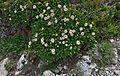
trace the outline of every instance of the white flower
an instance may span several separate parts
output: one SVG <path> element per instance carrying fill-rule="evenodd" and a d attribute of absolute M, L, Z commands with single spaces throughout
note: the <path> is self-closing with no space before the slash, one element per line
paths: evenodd
<path fill-rule="evenodd" d="M 55 21 L 56 24 L 58 22 L 56 18 Z"/>
<path fill-rule="evenodd" d="M 54 38 L 51 38 L 51 42 L 54 43 L 55 39 L 54 41 Z"/>
<path fill-rule="evenodd" d="M 64 18 L 64 22 L 65 22 L 70 20 L 68 18 Z"/>
<path fill-rule="evenodd" d="M 48 19 L 51 17 L 48 15 L 47 18 Z"/>
<path fill-rule="evenodd" d="M 25 4 L 24 9 L 26 9 L 26 5 Z"/>
<path fill-rule="evenodd" d="M 84 26 L 87 26 L 88 24 L 89 23 L 85 23 Z"/>
<path fill-rule="evenodd" d="M 92 28 L 92 24 L 88 25 L 91 27 L 89 28 Z"/>
<path fill-rule="evenodd" d="M 61 44 L 61 42 L 58 43 Z"/>
<path fill-rule="evenodd" d="M 62 44 L 65 44 L 65 41 L 63 41 Z"/>
<path fill-rule="evenodd" d="M 36 38 L 34 39 L 33 40 L 33 41 L 37 41 L 37 38 Z"/>
<path fill-rule="evenodd" d="M 62 37 L 60 37 L 60 40 L 62 40 Z"/>
<path fill-rule="evenodd" d="M 53 16 L 56 14 L 52 13 L 50 15 L 51 17 L 55 17 Z"/>
<path fill-rule="evenodd" d="M 70 28 L 69 33 L 71 34 L 73 32 Z"/>
<path fill-rule="evenodd" d="M 47 12 L 45 11 L 47 10 L 43 9 L 43 13 Z"/>
<path fill-rule="evenodd" d="M 44 42 L 44 38 L 41 38 L 41 42 Z"/>
<path fill-rule="evenodd" d="M 45 16 L 42 14 L 38 15 L 42 18 Z"/>
<path fill-rule="evenodd" d="M 68 46 L 68 44 L 65 44 L 65 46 Z"/>
<path fill-rule="evenodd" d="M 72 14 L 71 19 L 74 20 L 74 15 L 73 16 Z"/>
<path fill-rule="evenodd" d="M 67 20 L 67 18 L 64 18 L 64 22 L 68 21 Z"/>
<path fill-rule="evenodd" d="M 66 8 L 65 4 L 63 7 Z"/>
<path fill-rule="evenodd" d="M 12 20 L 10 17 L 9 20 Z"/>
<path fill-rule="evenodd" d="M 49 4 L 50 3 L 46 3 L 46 8 Z"/>
<path fill-rule="evenodd" d="M 72 46 L 70 46 L 70 51 L 72 48 Z"/>
<path fill-rule="evenodd" d="M 61 8 L 62 7 L 59 3 L 58 6 L 58 8 Z"/>
<path fill-rule="evenodd" d="M 70 32 L 70 36 L 73 36 L 75 34 L 71 33 Z"/>
<path fill-rule="evenodd" d="M 50 7 L 47 7 L 47 10 L 50 10 Z"/>
<path fill-rule="evenodd" d="M 30 48 L 30 45 L 28 45 L 28 48 Z"/>
<path fill-rule="evenodd" d="M 55 49 L 51 49 L 53 55 L 54 53 L 55 55 Z"/>
<path fill-rule="evenodd" d="M 42 43 L 43 46 L 45 43 L 44 41 L 40 43 Z"/>
<path fill-rule="evenodd" d="M 37 15 L 36 18 L 37 19 L 40 17 Z"/>
<path fill-rule="evenodd" d="M 73 33 L 75 33 L 75 30 L 72 30 Z"/>
<path fill-rule="evenodd" d="M 69 21 L 69 18 L 67 18 L 67 21 Z"/>
<path fill-rule="evenodd" d="M 64 33 L 67 33 L 67 30 L 64 30 Z"/>
<path fill-rule="evenodd" d="M 65 38 L 68 38 L 68 35 L 64 35 Z"/>
<path fill-rule="evenodd" d="M 44 20 L 47 20 L 49 18 L 45 17 L 44 16 Z"/>
<path fill-rule="evenodd" d="M 23 7 L 21 4 L 20 6 L 21 10 Z"/>
<path fill-rule="evenodd" d="M 68 9 L 66 8 L 64 8 L 64 11 L 68 11 Z"/>
<path fill-rule="evenodd" d="M 78 45 L 80 45 L 80 41 L 77 40 L 76 43 Z"/>
<path fill-rule="evenodd" d="M 81 27 L 78 29 L 81 31 L 84 29 Z"/>
<path fill-rule="evenodd" d="M 48 25 L 51 25 L 53 23 L 49 22 L 48 21 Z"/>
<path fill-rule="evenodd" d="M 43 45 L 46 47 L 49 45 L 46 43 Z"/>
<path fill-rule="evenodd" d="M 24 11 L 24 8 L 22 8 L 21 11 Z"/>
<path fill-rule="evenodd" d="M 36 32 L 35 37 L 38 37 L 38 33 L 37 34 Z"/>
<path fill-rule="evenodd" d="M 53 12 L 55 11 L 51 9 L 50 12 L 54 13 Z"/>
<path fill-rule="evenodd" d="M 82 37 L 84 34 L 84 32 L 81 32 Z"/>
<path fill-rule="evenodd" d="M 14 12 L 15 13 L 17 13 L 16 9 Z"/>
<path fill-rule="evenodd" d="M 63 40 L 66 38 L 63 36 L 62 39 Z"/>
<path fill-rule="evenodd" d="M 4 12 L 6 10 L 4 7 Z"/>
<path fill-rule="evenodd" d="M 29 41 L 29 45 L 31 45 L 31 41 Z"/>
<path fill-rule="evenodd" d="M 92 32 L 92 35 L 95 35 L 95 32 Z"/>
<path fill-rule="evenodd" d="M 62 36 L 66 35 L 64 34 L 66 33 L 62 33 Z"/>
<path fill-rule="evenodd" d="M 36 9 L 37 8 L 36 5 L 33 5 L 33 9 Z"/>
<path fill-rule="evenodd" d="M 42 29 L 43 30 L 44 30 L 43 26 Z"/>

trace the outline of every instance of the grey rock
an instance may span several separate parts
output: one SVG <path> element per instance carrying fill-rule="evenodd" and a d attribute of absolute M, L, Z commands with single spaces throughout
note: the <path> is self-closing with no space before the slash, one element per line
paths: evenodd
<path fill-rule="evenodd" d="M 116 75 L 120 76 L 120 70 L 116 70 L 114 71 Z"/>
<path fill-rule="evenodd" d="M 89 56 L 83 56 L 82 59 L 83 60 L 79 60 L 76 65 L 78 69 L 79 68 L 83 74 L 83 76 L 91 76 L 92 74 L 92 70 L 96 68 L 97 66 L 97 64 L 95 63 L 91 63 L 91 60 Z"/>
<path fill-rule="evenodd" d="M 60 75 L 55 75 L 58 76 L 68 76 L 66 74 L 62 74 Z"/>
<path fill-rule="evenodd" d="M 27 59 L 26 59 L 24 54 L 22 54 L 17 64 L 17 70 L 21 70 L 22 69 L 25 63 L 26 65 L 28 63 Z M 24 64 L 23 63 L 24 60 Z"/>
<path fill-rule="evenodd" d="M 89 56 L 82 56 L 83 59 L 87 62 L 91 63 L 91 60 Z"/>
<path fill-rule="evenodd" d="M 8 61 L 8 58 L 5 59 L 0 62 L 0 76 L 7 76 L 8 75 L 8 71 L 5 69 L 5 65 Z"/>
<path fill-rule="evenodd" d="M 111 61 L 112 64 L 117 64 L 118 60 L 118 52 L 116 48 L 114 48 L 114 54 L 115 54 L 113 59 Z"/>
<path fill-rule="evenodd" d="M 67 70 L 67 66 L 64 66 L 64 69 Z"/>
<path fill-rule="evenodd" d="M 79 69 L 80 67 L 81 72 L 83 72 L 83 76 L 89 76 L 91 74 L 92 70 L 91 70 L 89 65 L 84 61 L 80 61 L 80 59 L 76 65 Z"/>
<path fill-rule="evenodd" d="M 110 41 L 112 44 L 115 40 L 114 39 L 110 39 Z"/>
<path fill-rule="evenodd" d="M 44 62 L 40 61 L 39 65 L 38 63 L 38 68 L 41 68 L 42 65 L 44 65 Z"/>
<path fill-rule="evenodd" d="M 91 69 L 93 69 L 97 67 L 97 64 L 95 63 L 91 63 L 90 66 Z"/>
<path fill-rule="evenodd" d="M 55 70 L 55 73 L 59 73 L 60 71 L 59 70 Z"/>
<path fill-rule="evenodd" d="M 17 76 L 23 71 L 16 71 L 14 75 Z"/>
<path fill-rule="evenodd" d="M 44 71 L 42 76 L 55 76 L 55 74 L 49 70 L 45 70 L 47 71 Z"/>
<path fill-rule="evenodd" d="M 61 66 L 57 66 L 57 68 L 61 71 L 63 68 Z"/>

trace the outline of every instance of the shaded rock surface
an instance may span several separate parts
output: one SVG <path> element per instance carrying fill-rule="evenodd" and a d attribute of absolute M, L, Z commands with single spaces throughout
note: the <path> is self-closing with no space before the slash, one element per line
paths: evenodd
<path fill-rule="evenodd" d="M 5 59 L 0 62 L 0 76 L 7 76 L 8 75 L 8 71 L 5 69 L 5 65 L 8 61 L 8 58 Z"/>

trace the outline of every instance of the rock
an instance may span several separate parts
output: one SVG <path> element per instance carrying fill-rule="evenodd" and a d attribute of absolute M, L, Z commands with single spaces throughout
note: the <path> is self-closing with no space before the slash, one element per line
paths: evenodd
<path fill-rule="evenodd" d="M 61 71 L 63 68 L 61 66 L 57 66 L 57 68 Z"/>
<path fill-rule="evenodd" d="M 55 70 L 55 74 L 56 72 L 57 74 L 61 72 L 59 70 Z"/>
<path fill-rule="evenodd" d="M 8 75 L 8 71 L 5 69 L 5 65 L 8 61 L 8 58 L 5 59 L 0 62 L 0 76 L 7 76 Z"/>
<path fill-rule="evenodd" d="M 113 43 L 114 41 L 114 39 L 110 39 L 110 42 Z"/>
<path fill-rule="evenodd" d="M 91 63 L 90 57 L 88 56 L 82 56 L 83 59 L 87 62 Z"/>
<path fill-rule="evenodd" d="M 99 69 L 95 69 L 96 73 L 98 70 Z"/>
<path fill-rule="evenodd" d="M 15 76 L 17 76 L 23 71 L 16 71 L 15 74 Z"/>
<path fill-rule="evenodd" d="M 97 64 L 95 63 L 91 63 L 90 66 L 91 69 L 93 69 L 97 67 Z"/>
<path fill-rule="evenodd" d="M 67 66 L 64 66 L 64 69 L 67 70 Z"/>
<path fill-rule="evenodd" d="M 60 75 L 55 75 L 58 76 L 68 76 L 66 74 L 62 74 Z"/>
<path fill-rule="evenodd" d="M 120 70 L 115 70 L 114 73 L 119 76 L 120 76 Z"/>
<path fill-rule="evenodd" d="M 113 66 L 112 65 L 111 69 L 115 69 L 117 67 Z"/>
<path fill-rule="evenodd" d="M 92 70 L 96 68 L 97 66 L 97 64 L 95 63 L 91 63 L 91 60 L 89 56 L 82 56 L 82 60 L 79 60 L 76 65 L 78 69 L 79 68 L 81 71 L 82 73 L 83 71 L 83 76 L 88 76 L 92 75 Z"/>
<path fill-rule="evenodd" d="M 113 64 L 117 64 L 118 60 L 118 52 L 116 48 L 114 48 L 114 54 L 115 54 L 113 59 L 112 57 L 111 63 Z"/>
<path fill-rule="evenodd" d="M 84 61 L 80 61 L 80 59 L 76 65 L 81 71 L 82 73 L 83 71 L 83 76 L 89 76 L 91 74 L 92 70 L 91 70 L 89 65 Z"/>
<path fill-rule="evenodd" d="M 24 53 L 20 58 L 17 64 L 17 70 L 21 70 L 24 65 L 25 63 L 26 65 L 28 61 L 26 59 Z"/>
<path fill-rule="evenodd" d="M 44 65 L 44 62 L 40 61 L 39 65 L 38 63 L 38 68 L 41 68 L 42 65 Z"/>
<path fill-rule="evenodd" d="M 45 73 L 44 71 L 42 76 L 55 76 L 55 74 L 49 70 L 46 70 Z"/>

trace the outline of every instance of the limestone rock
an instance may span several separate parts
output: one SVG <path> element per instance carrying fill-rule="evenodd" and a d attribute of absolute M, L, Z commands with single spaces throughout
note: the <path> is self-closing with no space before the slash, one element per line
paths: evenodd
<path fill-rule="evenodd" d="M 112 64 L 117 64 L 118 60 L 118 52 L 116 48 L 114 48 L 114 52 L 115 56 L 114 57 L 111 61 Z"/>
<path fill-rule="evenodd" d="M 24 54 L 20 57 L 20 58 L 17 64 L 17 68 L 18 70 L 22 69 L 22 68 L 24 65 L 25 64 L 27 64 L 27 61 Z M 24 64 L 22 63 L 24 62 Z"/>
<path fill-rule="evenodd" d="M 49 70 L 46 70 L 45 73 L 44 71 L 42 76 L 55 76 L 55 74 Z"/>
<path fill-rule="evenodd" d="M 116 75 L 120 76 L 120 70 L 116 70 L 114 71 Z"/>
<path fill-rule="evenodd" d="M 8 58 L 5 59 L 0 62 L 0 76 L 7 76 L 8 74 L 8 72 L 5 68 L 5 64 L 7 63 L 8 59 Z"/>

